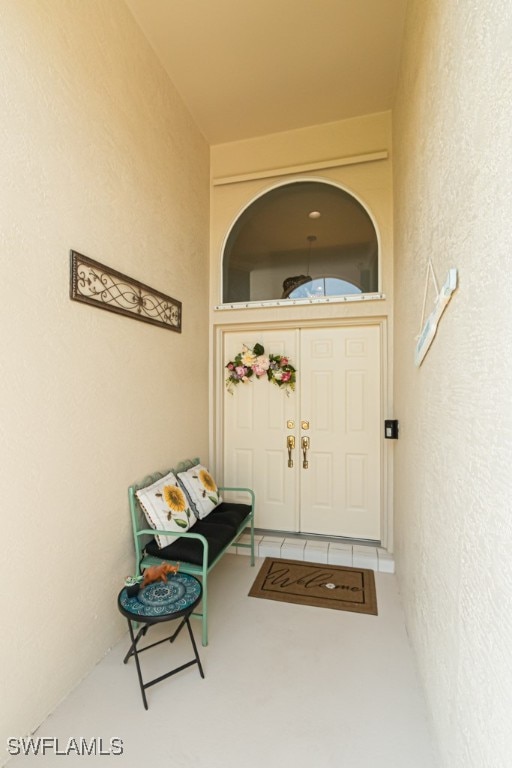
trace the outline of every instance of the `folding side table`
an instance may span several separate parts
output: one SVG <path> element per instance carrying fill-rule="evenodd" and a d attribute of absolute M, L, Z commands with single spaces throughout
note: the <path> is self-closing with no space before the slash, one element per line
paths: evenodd
<path fill-rule="evenodd" d="M 167 578 L 165 582 L 159 581 L 141 588 L 135 597 L 130 597 L 124 587 L 118 595 L 118 610 L 127 618 L 131 641 L 131 646 L 124 660 L 125 665 L 131 656 L 134 656 L 144 707 L 148 710 L 148 705 L 145 691 L 149 687 L 177 673 L 194 664 L 198 665 L 201 677 L 205 678 L 189 619 L 190 615 L 201 599 L 202 587 L 198 579 L 191 575 L 179 572 Z M 148 682 L 143 681 L 139 657 L 139 653 L 168 641 L 172 644 L 184 626 L 187 627 L 194 653 L 194 659 Z M 142 648 L 138 647 L 139 642 L 146 634 L 151 625 L 182 618 L 177 630 L 170 636 Z M 133 624 L 143 624 L 135 636 Z"/>

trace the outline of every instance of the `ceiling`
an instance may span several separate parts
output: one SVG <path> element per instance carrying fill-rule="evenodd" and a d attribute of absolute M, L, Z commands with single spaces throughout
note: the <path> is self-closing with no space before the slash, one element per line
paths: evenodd
<path fill-rule="evenodd" d="M 212 145 L 388 110 L 392 105 L 399 64 L 402 35 L 407 0 L 125 0 L 206 139 Z"/>

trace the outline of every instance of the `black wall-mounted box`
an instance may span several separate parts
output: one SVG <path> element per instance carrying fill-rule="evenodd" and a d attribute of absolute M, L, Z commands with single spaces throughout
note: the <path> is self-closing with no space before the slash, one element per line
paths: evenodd
<path fill-rule="evenodd" d="M 384 431 L 386 439 L 398 439 L 399 424 L 397 420 L 385 420 L 385 429 Z"/>

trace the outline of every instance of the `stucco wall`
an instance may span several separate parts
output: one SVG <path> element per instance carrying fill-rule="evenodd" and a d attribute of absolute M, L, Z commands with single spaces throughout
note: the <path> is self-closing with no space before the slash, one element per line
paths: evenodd
<path fill-rule="evenodd" d="M 2 451 L 2 595 L 0 745 L 9 736 L 23 736 L 36 726 L 126 630 L 114 602 L 123 577 L 134 569 L 126 487 L 152 470 L 167 466 L 187 455 L 207 456 L 209 150 L 123 2 L 104 0 L 17 0 L 0 4 L 1 93 L 0 128 L 0 218 L 2 295 L 0 318 L 2 333 L 0 392 Z M 183 301 L 183 331 L 181 335 L 68 300 L 70 247 Z"/>
<path fill-rule="evenodd" d="M 510 514 L 512 441 L 512 305 L 509 294 L 512 229 L 512 140 L 512 101 L 511 70 L 512 5 L 506 0 L 456 2 L 452 0 L 410 0 L 399 88 L 394 114 L 395 260 L 395 402 L 401 429 L 395 452 L 396 559 L 408 624 L 431 709 L 444 768 L 505 768 L 511 761 L 512 618 L 510 596 L 512 592 L 512 518 Z M 459 270 L 459 286 L 440 323 L 434 342 L 419 370 L 413 364 L 415 338 L 420 326 L 427 260 L 430 256 L 441 284 L 452 266 Z M 426 306 L 429 312 L 433 301 L 432 291 Z"/>

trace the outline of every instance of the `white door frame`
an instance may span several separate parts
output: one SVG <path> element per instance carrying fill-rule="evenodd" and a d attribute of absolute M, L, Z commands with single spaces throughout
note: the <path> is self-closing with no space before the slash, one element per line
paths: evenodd
<path fill-rule="evenodd" d="M 213 325 L 212 367 L 213 415 L 211 421 L 210 446 L 210 457 L 220 484 L 223 484 L 224 468 L 223 464 L 224 410 L 225 362 L 223 358 L 224 334 L 246 331 L 253 333 L 258 330 L 277 330 L 285 328 L 303 328 L 375 325 L 380 329 L 381 383 L 382 444 L 381 459 L 381 527 L 382 535 L 381 546 L 389 552 L 393 552 L 393 506 L 392 502 L 393 482 L 393 467 L 390 441 L 384 439 L 384 419 L 392 416 L 393 412 L 390 396 L 391 388 L 389 378 L 388 351 L 388 326 L 386 316 L 359 318 L 335 318 L 256 323 L 241 323 Z"/>

